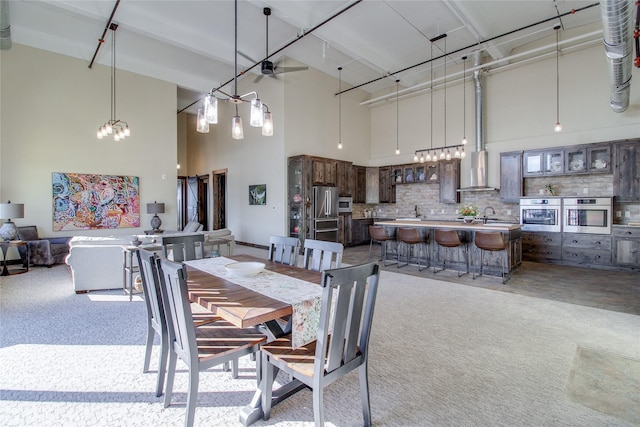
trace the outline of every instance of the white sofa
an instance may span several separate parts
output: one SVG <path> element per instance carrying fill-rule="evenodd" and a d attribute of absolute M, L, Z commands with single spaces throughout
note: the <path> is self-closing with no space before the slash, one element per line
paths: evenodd
<path fill-rule="evenodd" d="M 75 292 L 80 293 L 95 290 L 123 288 L 123 248 L 131 246 L 134 235 L 122 235 L 120 236 L 99 237 L 77 236 L 72 238 L 69 243 L 70 249 L 65 261 L 71 268 L 72 279 Z M 221 256 L 232 255 L 235 249 L 235 237 L 228 228 L 214 231 L 201 231 L 196 233 L 205 235 L 204 249 L 206 255 L 210 254 L 212 249 L 219 249 Z M 160 246 L 162 242 L 162 235 L 149 236 L 145 235 L 137 236 L 142 242 L 142 247 Z M 223 239 L 229 241 L 229 245 L 214 246 L 206 243 L 215 239 Z M 176 232 L 165 235 L 168 236 L 194 234 L 187 232 Z M 134 265 L 138 265 L 135 258 Z"/>

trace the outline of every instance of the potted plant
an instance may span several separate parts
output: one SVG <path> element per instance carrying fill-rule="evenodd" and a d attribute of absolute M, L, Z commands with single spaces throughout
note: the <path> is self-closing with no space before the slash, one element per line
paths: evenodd
<path fill-rule="evenodd" d="M 465 223 L 471 223 L 476 216 L 477 216 L 479 212 L 479 208 L 476 206 L 471 205 L 467 205 L 460 208 L 459 208 L 458 212 L 463 218 Z"/>

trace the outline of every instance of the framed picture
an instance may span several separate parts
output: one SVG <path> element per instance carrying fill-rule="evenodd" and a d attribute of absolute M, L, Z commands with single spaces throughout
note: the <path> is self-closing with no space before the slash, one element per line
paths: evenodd
<path fill-rule="evenodd" d="M 266 184 L 262 184 L 258 185 L 249 185 L 249 205 L 266 205 Z"/>
<path fill-rule="evenodd" d="M 128 176 L 64 173 L 54 172 L 52 175 L 53 231 L 95 229 L 131 228 L 140 227 L 139 177 L 134 176 Z"/>

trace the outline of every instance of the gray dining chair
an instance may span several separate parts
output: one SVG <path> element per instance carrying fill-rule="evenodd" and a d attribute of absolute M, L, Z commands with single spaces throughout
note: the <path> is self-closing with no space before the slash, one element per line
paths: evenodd
<path fill-rule="evenodd" d="M 163 389 L 169 348 L 168 343 L 168 332 L 162 300 L 159 285 L 159 279 L 156 264 L 157 255 L 153 252 L 140 248 L 137 251 L 139 270 L 143 287 L 145 304 L 147 312 L 147 334 L 145 355 L 143 368 L 143 372 L 147 373 L 149 369 L 155 335 L 157 334 L 160 339 L 160 349 L 158 371 L 158 376 L 156 388 L 156 396 L 161 396 Z M 200 326 L 220 319 L 221 318 L 210 312 L 206 312 L 204 308 L 199 313 L 193 313 L 193 321 L 196 326 Z M 234 364 L 234 372 L 237 371 L 237 364 Z"/>
<path fill-rule="evenodd" d="M 241 329 L 224 320 L 206 324 L 196 328 L 190 320 L 192 316 L 191 306 L 188 298 L 187 275 L 184 265 L 160 257 L 157 262 L 161 285 L 160 287 L 167 320 L 169 344 L 170 349 L 168 358 L 167 381 L 164 402 L 165 407 L 170 406 L 178 357 L 187 365 L 189 377 L 189 386 L 186 409 L 185 426 L 191 427 L 194 422 L 200 371 L 236 360 L 240 357 L 258 352 L 261 344 L 266 341 L 266 337 L 254 329 Z"/>
<path fill-rule="evenodd" d="M 203 254 L 204 249 L 203 245 L 204 241 L 204 234 L 193 234 L 191 235 L 168 236 L 162 238 L 163 256 L 178 262 L 193 260 L 197 258 L 197 248 L 200 248 L 200 257 L 203 257 L 204 253 Z"/>
<path fill-rule="evenodd" d="M 291 345 L 291 335 L 285 336 L 262 346 L 262 380 L 261 401 L 264 421 L 269 419 L 271 410 L 274 378 L 279 371 L 283 371 L 312 389 L 313 395 L 314 418 L 316 426 L 324 426 L 323 395 L 324 388 L 357 368 L 359 372 L 360 389 L 364 426 L 371 425 L 371 415 L 367 369 L 369 340 L 380 273 L 378 263 L 368 263 L 359 265 L 324 271 L 322 279 L 323 293 L 317 340 L 301 348 L 294 349 Z"/>
<path fill-rule="evenodd" d="M 330 242 L 311 239 L 306 239 L 304 242 L 303 268 L 316 271 L 323 271 L 328 269 L 341 267 L 341 263 L 344 250 L 343 244 L 336 242 Z"/>
<path fill-rule="evenodd" d="M 297 266 L 298 259 L 299 245 L 300 243 L 298 239 L 294 237 L 278 236 L 274 235 L 270 236 L 268 258 L 271 261 Z"/>

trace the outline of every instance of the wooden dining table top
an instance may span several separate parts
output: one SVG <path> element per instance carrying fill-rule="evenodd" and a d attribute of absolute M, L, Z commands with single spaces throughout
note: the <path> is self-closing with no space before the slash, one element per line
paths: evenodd
<path fill-rule="evenodd" d="M 187 265 L 187 272 L 188 294 L 190 300 L 204 307 L 240 328 L 247 328 L 293 314 L 291 304 L 269 297 L 192 266 Z M 225 257 L 239 262 L 254 261 L 263 262 L 267 270 L 320 285 L 322 273 L 314 271 L 279 263 L 248 255 L 235 255 Z"/>

